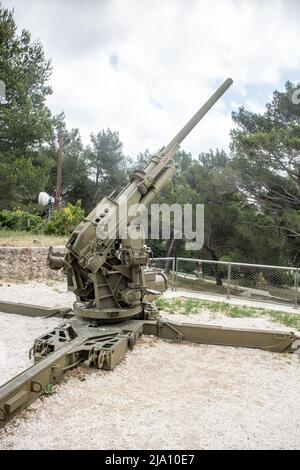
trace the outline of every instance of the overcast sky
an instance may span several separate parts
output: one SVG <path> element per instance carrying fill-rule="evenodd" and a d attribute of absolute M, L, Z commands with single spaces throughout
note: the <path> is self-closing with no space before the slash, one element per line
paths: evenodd
<path fill-rule="evenodd" d="M 293 0 L 83 0 L 2 0 L 2 6 L 15 8 L 15 18 L 19 28 L 29 29 L 34 38 L 40 38 L 48 58 L 52 58 L 53 70 L 51 81 L 54 93 L 47 102 L 53 113 L 65 112 L 68 128 L 78 127 L 86 144 L 90 133 L 108 127 L 119 132 L 126 154 L 133 156 L 147 148 L 152 152 L 165 145 L 224 79 L 232 76 L 234 84 L 223 98 L 195 129 L 181 146 L 196 156 L 201 151 L 228 146 L 229 131 L 232 127 L 231 112 L 241 105 L 256 111 L 262 111 L 274 89 L 283 89 L 286 80 L 300 81 L 300 0 Z"/>

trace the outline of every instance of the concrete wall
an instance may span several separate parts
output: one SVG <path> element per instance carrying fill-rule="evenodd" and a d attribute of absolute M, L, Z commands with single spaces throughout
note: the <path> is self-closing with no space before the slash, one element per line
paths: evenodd
<path fill-rule="evenodd" d="M 48 247 L 18 247 L 0 246 L 0 280 L 44 280 L 51 279 L 60 281 L 66 279 L 61 270 L 55 271 L 46 266 L 46 260 L 48 252 Z M 65 247 L 54 247 L 54 251 L 65 253 L 66 251 Z"/>

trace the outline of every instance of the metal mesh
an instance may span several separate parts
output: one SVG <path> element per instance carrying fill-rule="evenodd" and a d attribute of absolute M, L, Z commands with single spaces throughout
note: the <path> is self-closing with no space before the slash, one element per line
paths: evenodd
<path fill-rule="evenodd" d="M 232 263 L 230 269 L 230 294 L 240 297 L 269 302 L 294 304 L 298 304 L 298 270 L 294 268 L 266 266 L 262 265 L 251 265 Z"/>
<path fill-rule="evenodd" d="M 228 265 L 207 261 L 179 258 L 177 259 L 176 282 L 176 287 L 179 289 L 183 289 L 193 291 L 200 291 L 206 293 L 227 295 Z"/>
<path fill-rule="evenodd" d="M 299 289 L 298 285 L 299 281 L 299 277 L 298 268 L 281 267 L 262 265 L 247 264 L 185 258 L 154 258 L 153 263 L 156 269 L 163 269 L 167 275 L 169 280 L 169 288 L 181 290 L 200 292 L 208 294 L 217 294 L 229 297 L 237 297 L 251 300 L 293 305 L 298 306 Z"/>

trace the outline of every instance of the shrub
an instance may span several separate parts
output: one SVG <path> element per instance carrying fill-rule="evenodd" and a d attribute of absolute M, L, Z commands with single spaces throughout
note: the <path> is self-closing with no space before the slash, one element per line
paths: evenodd
<path fill-rule="evenodd" d="M 81 207 L 80 200 L 74 205 L 68 203 L 66 207 L 60 211 L 53 210 L 51 218 L 45 227 L 45 233 L 52 235 L 67 235 L 71 233 L 84 217 L 84 211 Z"/>
<path fill-rule="evenodd" d="M 5 210 L 0 211 L 0 227 L 10 230 L 33 231 L 42 223 L 43 219 L 38 215 L 27 212 L 20 209 L 15 209 L 11 211 Z"/>
<path fill-rule="evenodd" d="M 265 277 L 268 283 L 269 284 L 273 286 L 280 287 L 286 286 L 291 288 L 294 284 L 294 277 L 296 275 L 292 272 L 287 271 L 283 270 L 275 270 L 269 269 L 271 270 L 265 270 Z"/>

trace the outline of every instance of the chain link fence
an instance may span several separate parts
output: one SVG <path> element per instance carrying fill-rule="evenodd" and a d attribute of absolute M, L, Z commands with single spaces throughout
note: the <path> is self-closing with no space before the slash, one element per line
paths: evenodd
<path fill-rule="evenodd" d="M 201 292 L 207 294 L 219 294 L 228 298 L 232 297 L 258 301 L 294 305 L 296 308 L 299 304 L 299 268 L 250 264 L 230 262 L 184 258 L 153 258 L 151 262 L 153 267 L 157 269 L 162 269 L 168 277 L 169 287 L 173 290 L 186 290 L 196 292 Z"/>

